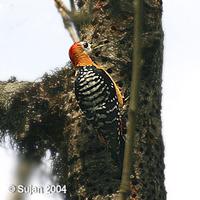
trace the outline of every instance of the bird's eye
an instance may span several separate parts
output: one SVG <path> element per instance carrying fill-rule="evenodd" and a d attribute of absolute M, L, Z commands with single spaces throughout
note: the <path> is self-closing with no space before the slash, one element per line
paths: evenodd
<path fill-rule="evenodd" d="M 83 46 L 85 47 L 83 48 L 88 48 L 88 46 L 89 46 L 87 42 L 84 42 Z"/>

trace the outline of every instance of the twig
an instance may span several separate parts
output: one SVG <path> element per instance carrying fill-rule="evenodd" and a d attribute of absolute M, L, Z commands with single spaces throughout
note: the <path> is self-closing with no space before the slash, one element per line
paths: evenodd
<path fill-rule="evenodd" d="M 75 4 L 74 0 L 70 0 L 71 11 L 74 12 L 75 12 Z"/>
<path fill-rule="evenodd" d="M 130 100 L 128 116 L 128 120 L 127 135 L 125 147 L 124 159 L 123 166 L 122 177 L 119 194 L 119 200 L 126 200 L 127 197 L 130 191 L 130 178 L 132 162 L 133 152 L 135 140 L 136 128 L 136 117 L 138 105 L 137 103 L 138 99 L 139 87 L 140 82 L 141 66 L 141 46 L 142 18 L 142 0 L 135 0 L 134 3 L 135 14 L 134 33 L 134 44 L 133 59 L 132 74 L 131 89 L 130 96 Z"/>
<path fill-rule="evenodd" d="M 63 11 L 61 12 L 65 12 L 65 14 L 71 17 L 72 15 L 72 11 L 69 10 L 65 5 L 62 0 L 54 0 L 57 8 L 60 13 L 60 9 Z"/>
<path fill-rule="evenodd" d="M 63 22 L 70 35 L 70 36 L 74 42 L 76 42 L 80 40 L 78 35 L 75 29 L 72 25 L 72 22 L 73 14 L 65 5 L 62 1 L 63 0 L 54 0 L 57 8 L 61 15 L 63 20 Z"/>

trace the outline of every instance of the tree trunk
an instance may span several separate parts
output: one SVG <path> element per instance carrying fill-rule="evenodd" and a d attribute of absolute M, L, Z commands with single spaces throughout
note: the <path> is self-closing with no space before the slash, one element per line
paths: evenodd
<path fill-rule="evenodd" d="M 47 149 L 50 149 L 54 160 L 54 173 L 58 176 L 59 184 L 67 184 L 67 199 L 117 199 L 117 192 L 120 182 L 120 170 L 113 163 L 109 153 L 96 137 L 93 128 L 89 127 L 84 117 L 81 113 L 74 96 L 73 88 L 74 78 L 74 70 L 69 66 L 53 73 L 53 75 L 45 74 L 39 83 L 9 82 L 0 82 L 0 89 L 2 96 L 0 99 L 0 129 L 2 135 L 8 133 L 13 137 L 21 150 L 22 154 L 29 155 L 35 159 L 39 160 L 44 154 Z M 145 200 L 162 200 L 166 199 L 166 194 L 164 184 L 164 147 L 161 132 L 161 93 L 162 71 L 163 45 L 163 36 L 161 20 L 162 10 L 162 0 L 144 0 L 143 45 L 143 58 L 141 80 L 138 103 L 137 128 L 136 143 L 133 158 L 134 161 L 131 178 L 131 190 L 130 199 Z M 106 0 L 102 1 L 94 0 L 92 3 L 91 17 L 81 24 L 77 26 L 80 31 L 81 40 L 86 40 L 94 44 L 102 44 L 101 48 L 94 50 L 92 57 L 95 62 L 106 67 L 108 71 L 121 88 L 125 98 L 125 104 L 122 110 L 124 121 L 127 121 L 127 111 L 129 99 L 132 61 L 132 57 L 134 48 L 133 39 L 133 25 L 134 21 L 133 4 L 132 0 Z M 79 0 L 78 5 L 83 12 L 88 10 L 88 0 Z"/>

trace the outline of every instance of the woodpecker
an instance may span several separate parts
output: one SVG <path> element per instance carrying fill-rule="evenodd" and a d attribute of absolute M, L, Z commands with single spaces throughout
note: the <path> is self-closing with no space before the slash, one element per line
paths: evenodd
<path fill-rule="evenodd" d="M 111 156 L 116 163 L 122 164 L 124 143 L 124 140 L 122 128 L 121 117 L 119 107 L 123 105 L 123 98 L 121 94 L 120 90 L 117 85 L 109 74 L 104 69 L 93 62 L 89 55 L 91 48 L 89 43 L 85 42 L 75 42 L 69 50 L 69 56 L 72 63 L 76 70 L 75 89 L 75 95 L 79 105 L 82 111 L 85 115 L 87 120 L 91 123 L 93 127 L 96 131 L 100 140 L 106 145 L 108 149 L 111 153 Z"/>

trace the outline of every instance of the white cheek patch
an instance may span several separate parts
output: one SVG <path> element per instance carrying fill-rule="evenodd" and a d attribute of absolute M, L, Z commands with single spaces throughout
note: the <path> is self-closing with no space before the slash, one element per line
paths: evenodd
<path fill-rule="evenodd" d="M 91 44 L 85 41 L 79 43 L 83 46 L 82 47 L 86 53 L 90 54 L 92 52 L 91 45 Z"/>

